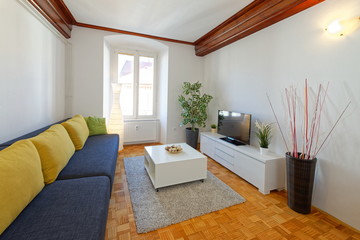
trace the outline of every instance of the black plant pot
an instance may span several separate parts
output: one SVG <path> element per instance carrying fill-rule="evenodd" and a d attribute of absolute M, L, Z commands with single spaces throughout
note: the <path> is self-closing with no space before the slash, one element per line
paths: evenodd
<path fill-rule="evenodd" d="M 295 157 L 292 157 L 289 151 L 286 155 L 286 163 L 287 181 L 287 185 L 288 205 L 291 209 L 299 213 L 305 214 L 309 214 L 311 211 L 311 206 L 314 180 L 315 170 L 317 158 L 309 160 L 300 159 Z"/>
<path fill-rule="evenodd" d="M 195 131 L 192 131 L 191 128 L 186 128 L 186 143 L 195 149 L 197 148 L 198 138 L 199 133 L 199 129 L 197 128 L 195 128 Z"/>

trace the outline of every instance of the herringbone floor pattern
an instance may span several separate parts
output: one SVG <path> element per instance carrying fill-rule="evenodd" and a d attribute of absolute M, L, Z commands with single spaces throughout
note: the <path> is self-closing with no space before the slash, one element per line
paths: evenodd
<path fill-rule="evenodd" d="M 303 240 L 318 239 L 345 240 L 356 239 L 360 240 L 360 233 L 327 214 L 314 209 L 311 214 L 307 215 L 298 214 L 287 207 L 285 192 L 272 192 L 268 195 L 263 195 L 254 187 L 210 158 L 208 158 L 208 170 L 245 198 L 247 202 L 176 224 L 145 234 L 137 234 L 135 224 L 124 168 L 123 159 L 127 157 L 139 156 L 144 154 L 144 145 L 131 145 L 125 147 L 125 149 L 119 153 L 114 185 L 109 207 L 109 212 L 106 231 L 106 240 L 124 240 L 128 239 L 143 240 L 184 240 L 217 239 L 221 240 L 236 239 L 252 239 L 256 240 L 281 239 L 296 239 Z"/>

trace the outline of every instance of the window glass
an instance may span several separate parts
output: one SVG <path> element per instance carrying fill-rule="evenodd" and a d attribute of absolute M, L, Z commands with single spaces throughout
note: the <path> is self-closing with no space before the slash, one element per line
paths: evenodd
<path fill-rule="evenodd" d="M 140 56 L 139 59 L 139 83 L 138 106 L 138 115 L 141 116 L 149 116 L 153 115 L 153 111 L 154 77 L 154 59 L 155 58 L 151 57 Z"/>
<path fill-rule="evenodd" d="M 122 54 L 118 54 L 118 82 L 121 83 L 120 103 L 123 115 L 126 116 L 130 116 L 134 115 L 134 107 L 133 109 L 134 101 L 133 103 L 134 95 L 134 56 L 132 55 Z"/>

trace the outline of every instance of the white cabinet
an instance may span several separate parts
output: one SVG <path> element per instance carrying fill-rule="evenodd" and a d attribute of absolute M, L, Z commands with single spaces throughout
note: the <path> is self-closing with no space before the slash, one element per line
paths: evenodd
<path fill-rule="evenodd" d="M 215 154 L 215 142 L 211 139 L 207 137 L 205 137 L 203 138 L 201 134 L 201 137 L 200 142 L 201 140 L 200 150 L 201 152 L 205 152 L 209 157 L 214 158 Z"/>
<path fill-rule="evenodd" d="M 235 159 L 235 151 L 230 148 L 225 146 L 222 144 L 218 142 L 215 142 L 215 154 L 213 159 L 215 159 L 221 164 L 227 168 L 232 169 L 234 165 Z"/>
<path fill-rule="evenodd" d="M 282 190 L 285 186 L 285 158 L 270 152 L 265 155 L 261 155 L 258 148 L 248 145 L 236 146 L 219 139 L 224 136 L 215 133 L 205 132 L 200 135 L 200 148 L 201 152 L 207 155 L 247 181 L 258 188 L 261 193 L 265 194 L 269 194 L 271 190 Z"/>

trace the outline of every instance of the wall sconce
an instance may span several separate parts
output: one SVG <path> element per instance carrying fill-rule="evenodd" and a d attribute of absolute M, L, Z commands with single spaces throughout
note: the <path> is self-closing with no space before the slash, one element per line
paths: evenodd
<path fill-rule="evenodd" d="M 328 33 L 333 35 L 342 36 L 346 35 L 356 30 L 360 25 L 360 17 L 355 17 L 357 18 L 353 18 L 345 20 L 335 20 L 328 25 L 325 29 Z"/>

